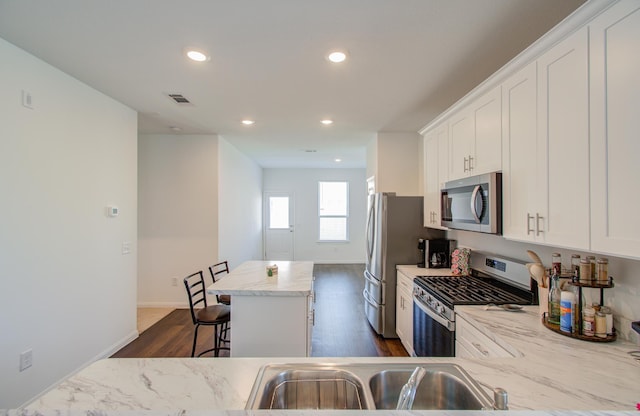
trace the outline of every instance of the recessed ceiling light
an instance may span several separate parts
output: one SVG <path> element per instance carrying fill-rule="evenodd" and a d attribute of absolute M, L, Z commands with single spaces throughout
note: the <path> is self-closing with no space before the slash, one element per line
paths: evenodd
<path fill-rule="evenodd" d="M 345 52 L 339 51 L 334 51 L 330 53 L 327 57 L 331 62 L 336 63 L 340 63 L 344 61 L 345 61 L 347 56 Z"/>
<path fill-rule="evenodd" d="M 329 119 L 325 119 L 321 120 L 321 122 L 323 125 L 329 125 L 333 124 L 333 120 Z"/>
<path fill-rule="evenodd" d="M 243 119 L 245 120 L 242 120 L 242 124 L 249 126 L 250 125 L 252 125 L 256 122 L 253 120 L 247 119 Z"/>
<path fill-rule="evenodd" d="M 209 60 L 210 59 L 208 55 L 202 51 L 197 49 L 189 48 L 186 52 L 186 56 L 190 59 L 197 62 L 204 62 Z"/>
<path fill-rule="evenodd" d="M 183 129 L 177 126 L 171 126 L 169 127 L 172 131 L 176 132 L 180 132 Z"/>
<path fill-rule="evenodd" d="M 333 160 L 337 163 L 339 163 L 343 160 L 339 158 L 337 158 Z"/>

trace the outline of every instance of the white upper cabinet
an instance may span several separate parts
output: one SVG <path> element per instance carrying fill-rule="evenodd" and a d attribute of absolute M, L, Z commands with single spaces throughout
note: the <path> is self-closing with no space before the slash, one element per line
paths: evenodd
<path fill-rule="evenodd" d="M 507 238 L 571 248 L 589 249 L 589 182 L 588 95 L 589 91 L 588 32 L 584 27 L 561 42 L 505 81 L 503 85 L 503 235 Z"/>
<path fill-rule="evenodd" d="M 501 170 L 501 145 L 502 123 L 501 90 L 498 86 L 469 105 L 451 117 L 450 121 L 449 162 L 449 181 L 472 175 L 478 175 Z"/>
<path fill-rule="evenodd" d="M 640 258 L 640 222 L 638 214 L 640 207 L 640 187 L 637 182 L 640 177 L 640 140 L 638 136 L 640 129 L 640 25 L 640 1 L 623 1 L 603 13 L 590 24 L 591 80 L 591 215 L 591 248 L 595 251 L 629 257 Z"/>
<path fill-rule="evenodd" d="M 538 127 L 537 131 L 538 139 L 537 159 L 538 163 L 538 191 L 540 196 L 535 227 L 537 233 L 542 233 L 544 243 L 565 247 L 589 250 L 590 231 L 589 206 L 589 72 L 588 49 L 588 30 L 585 26 L 552 48 L 538 59 Z"/>
<path fill-rule="evenodd" d="M 447 229 L 441 226 L 441 220 L 440 191 L 443 183 L 447 181 L 448 153 L 448 124 L 444 123 L 424 135 L 424 155 L 425 167 L 424 171 L 425 175 L 424 182 L 425 187 L 424 196 L 424 226 L 434 228 Z"/>
<path fill-rule="evenodd" d="M 536 62 L 532 62 L 507 80 L 502 86 L 503 102 L 503 120 L 502 159 L 503 171 L 502 175 L 503 187 L 503 234 L 505 238 L 530 241 L 534 241 L 541 236 L 541 232 L 536 233 L 535 226 L 537 205 L 541 196 L 537 189 L 537 126 L 537 79 Z"/>

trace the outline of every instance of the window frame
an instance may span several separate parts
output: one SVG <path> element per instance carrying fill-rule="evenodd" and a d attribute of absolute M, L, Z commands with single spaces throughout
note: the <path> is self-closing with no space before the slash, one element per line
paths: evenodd
<path fill-rule="evenodd" d="M 343 180 L 318 180 L 317 199 L 317 212 L 318 216 L 317 227 L 317 241 L 320 243 L 349 243 L 349 233 L 350 225 L 349 221 L 350 205 L 349 201 L 350 199 L 350 185 L 349 181 Z M 323 183 L 342 183 L 346 185 L 345 195 L 346 203 L 346 213 L 343 215 L 323 215 L 321 212 L 321 201 L 322 203 L 321 192 Z M 345 239 L 321 239 L 321 218 L 345 218 Z"/>

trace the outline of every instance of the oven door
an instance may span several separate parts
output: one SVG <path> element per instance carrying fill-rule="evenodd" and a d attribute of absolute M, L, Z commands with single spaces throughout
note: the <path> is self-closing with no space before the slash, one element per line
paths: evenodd
<path fill-rule="evenodd" d="M 418 298 L 414 296 L 413 301 L 414 316 L 413 319 L 413 338 L 415 355 L 419 357 L 455 357 L 455 323 L 441 316 L 430 308 Z"/>

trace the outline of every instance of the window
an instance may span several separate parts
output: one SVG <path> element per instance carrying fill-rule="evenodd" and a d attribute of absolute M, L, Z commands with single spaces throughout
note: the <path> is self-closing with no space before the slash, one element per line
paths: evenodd
<path fill-rule="evenodd" d="M 271 229 L 287 229 L 290 227 L 289 212 L 289 197 L 286 196 L 282 197 L 278 197 L 270 196 L 269 199 L 269 222 L 268 227 Z"/>
<path fill-rule="evenodd" d="M 319 182 L 318 206 L 319 210 L 319 241 L 347 241 L 348 237 L 348 182 Z"/>

